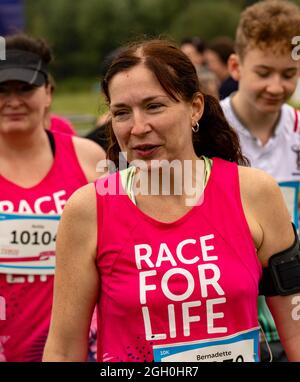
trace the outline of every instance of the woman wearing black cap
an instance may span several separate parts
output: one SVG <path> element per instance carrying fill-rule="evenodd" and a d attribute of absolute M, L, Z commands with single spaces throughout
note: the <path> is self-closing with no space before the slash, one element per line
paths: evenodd
<path fill-rule="evenodd" d="M 1 299 L 0 330 L 0 359 L 8 361 L 40 361 L 48 331 L 52 300 L 53 278 L 55 263 L 54 251 L 57 225 L 63 208 L 67 200 L 76 189 L 85 184 L 96 179 L 96 163 L 105 158 L 104 151 L 95 143 L 81 138 L 45 131 L 45 114 L 51 103 L 51 93 L 48 78 L 47 66 L 52 58 L 49 48 L 44 41 L 23 35 L 15 35 L 6 39 L 6 60 L 0 62 L 0 295 Z"/>

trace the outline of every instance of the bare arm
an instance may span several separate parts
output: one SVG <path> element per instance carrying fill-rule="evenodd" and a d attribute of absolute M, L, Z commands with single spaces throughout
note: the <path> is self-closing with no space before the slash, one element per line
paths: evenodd
<path fill-rule="evenodd" d="M 44 352 L 43 361 L 85 361 L 87 357 L 89 326 L 99 291 L 99 277 L 95 262 L 96 256 L 97 233 L 96 200 L 95 188 L 92 183 L 76 191 L 66 204 L 59 227 L 57 238 L 56 267 L 54 290 L 54 299 L 50 329 Z"/>
<path fill-rule="evenodd" d="M 240 169 L 240 178 L 243 203 L 250 228 L 254 235 L 258 251 L 258 256 L 263 266 L 267 266 L 270 256 L 288 248 L 294 243 L 294 235 L 289 214 L 279 187 L 274 179 L 261 171 L 247 168 L 249 169 Z M 290 361 L 300 361 L 300 320 L 295 320 L 295 314 L 292 313 L 295 309 L 295 295 L 288 296 L 276 296 L 267 298 L 266 300 L 274 319 L 282 343 Z"/>
<path fill-rule="evenodd" d="M 106 159 L 106 154 L 104 150 L 100 146 L 94 142 L 88 139 L 77 137 L 72 137 L 76 153 L 81 166 L 89 182 L 92 182 L 103 175 L 105 173 L 97 172 L 97 164 L 101 161 Z"/>

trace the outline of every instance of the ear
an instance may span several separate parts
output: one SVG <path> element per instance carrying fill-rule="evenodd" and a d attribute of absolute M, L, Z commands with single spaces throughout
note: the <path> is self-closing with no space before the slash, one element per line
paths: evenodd
<path fill-rule="evenodd" d="M 241 61 L 240 57 L 236 54 L 231 54 L 228 60 L 228 69 L 231 76 L 234 80 L 239 81 L 240 79 L 240 71 Z"/>
<path fill-rule="evenodd" d="M 45 85 L 46 95 L 46 107 L 49 108 L 51 106 L 52 102 L 52 88 L 50 84 L 46 84 L 48 85 Z"/>
<path fill-rule="evenodd" d="M 192 102 L 192 125 L 199 121 L 203 114 L 204 110 L 204 97 L 202 93 L 197 93 L 194 97 L 193 101 Z"/>

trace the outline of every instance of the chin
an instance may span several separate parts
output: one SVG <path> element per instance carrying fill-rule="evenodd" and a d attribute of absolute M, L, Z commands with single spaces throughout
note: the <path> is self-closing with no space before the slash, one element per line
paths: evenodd
<path fill-rule="evenodd" d="M 4 126 L 0 127 L 0 131 L 6 134 L 20 133 L 29 130 L 28 126 L 20 125 L 13 123 L 15 124 L 11 124 L 13 125 L 8 124 Z"/>
<path fill-rule="evenodd" d="M 275 103 L 264 103 L 259 105 L 258 109 L 263 113 L 276 113 L 280 111 L 282 106 L 285 103 L 283 102 L 279 102 Z"/>
<path fill-rule="evenodd" d="M 148 159 L 134 158 L 130 159 L 132 160 L 128 160 L 128 162 L 130 165 L 134 165 L 136 167 L 141 168 L 139 169 L 147 171 L 152 167 L 154 167 L 151 164 L 151 160 L 153 159 L 146 160 Z"/>

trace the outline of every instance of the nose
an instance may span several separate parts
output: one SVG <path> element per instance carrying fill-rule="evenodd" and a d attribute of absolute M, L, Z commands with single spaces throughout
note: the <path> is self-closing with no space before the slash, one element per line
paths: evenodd
<path fill-rule="evenodd" d="M 137 136 L 146 134 L 151 131 L 151 127 L 142 111 L 137 111 L 132 113 L 132 123 L 131 134 Z"/>
<path fill-rule="evenodd" d="M 282 95 L 284 92 L 284 88 L 282 80 L 280 75 L 279 74 L 275 74 L 277 75 L 272 76 L 269 81 L 266 89 L 268 93 L 269 93 L 275 96 L 276 95 Z"/>
<path fill-rule="evenodd" d="M 9 106 L 14 107 L 18 107 L 21 103 L 22 101 L 20 96 L 17 92 L 11 91 L 6 94 L 6 99 L 5 97 L 6 105 Z"/>

